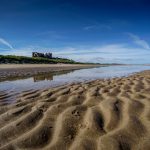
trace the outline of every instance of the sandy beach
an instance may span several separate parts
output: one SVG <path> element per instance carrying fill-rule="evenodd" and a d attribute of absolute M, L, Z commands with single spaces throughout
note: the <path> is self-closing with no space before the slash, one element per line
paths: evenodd
<path fill-rule="evenodd" d="M 98 80 L 90 82 L 67 85 L 55 88 L 52 88 L 44 90 L 30 91 L 23 92 L 18 98 L 16 102 L 12 104 L 5 104 L 5 98 L 7 95 L 3 92 L 0 93 L 0 150 L 7 150 L 40 149 L 49 150 L 123 150 L 150 150 L 150 71 L 145 71 L 128 77 Z"/>
<path fill-rule="evenodd" d="M 93 65 L 79 64 L 0 64 L 0 81 L 3 81 L 11 78 L 22 77 L 29 77 L 31 76 L 40 74 L 53 72 L 60 71 L 74 70 L 88 68 L 92 68 L 100 66 L 106 66 L 104 65 Z"/>

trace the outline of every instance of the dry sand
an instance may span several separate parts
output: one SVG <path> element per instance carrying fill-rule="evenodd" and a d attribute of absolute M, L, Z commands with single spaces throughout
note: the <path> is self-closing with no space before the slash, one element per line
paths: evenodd
<path fill-rule="evenodd" d="M 68 85 L 41 91 L 29 91 L 23 92 L 17 102 L 13 104 L 5 104 L 4 98 L 8 96 L 1 92 L 0 99 L 0 150 L 6 150 L 8 149 L 13 150 L 40 149 L 49 150 L 150 150 L 150 71 L 145 71 L 128 77 L 91 81 L 93 82 L 74 84 Z"/>

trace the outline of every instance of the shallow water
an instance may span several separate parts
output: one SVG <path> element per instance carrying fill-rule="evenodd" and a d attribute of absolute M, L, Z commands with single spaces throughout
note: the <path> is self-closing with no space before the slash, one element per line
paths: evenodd
<path fill-rule="evenodd" d="M 50 73 L 46 73 L 42 75 L 38 75 L 23 79 L 17 78 L 11 81 L 8 81 L 0 82 L 0 90 L 1 92 L 14 93 L 19 93 L 26 90 L 33 90 L 42 89 L 50 87 L 55 87 L 57 86 L 66 84 L 76 82 L 90 81 L 95 79 L 108 78 L 125 76 L 141 71 L 150 69 L 150 66 L 135 65 L 129 66 L 116 66 L 100 67 L 87 69 L 83 69 L 72 71 L 66 71 Z"/>

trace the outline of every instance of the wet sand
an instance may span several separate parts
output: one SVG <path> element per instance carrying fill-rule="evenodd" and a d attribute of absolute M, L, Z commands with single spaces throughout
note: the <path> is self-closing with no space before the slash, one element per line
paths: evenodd
<path fill-rule="evenodd" d="M 0 64 L 0 81 L 3 81 L 11 78 L 18 77 L 29 77 L 31 76 L 40 74 L 53 72 L 60 71 L 74 70 L 88 68 L 92 68 L 100 66 L 106 66 L 104 65 L 96 65 L 76 64 Z"/>
<path fill-rule="evenodd" d="M 0 93 L 0 150 L 26 149 L 62 150 L 138 150 L 150 150 L 150 71 L 145 71 L 128 77 L 98 80 L 85 83 L 72 84 L 50 89 L 23 92 L 14 104 L 5 104 L 5 99 L 8 95 L 3 92 Z"/>

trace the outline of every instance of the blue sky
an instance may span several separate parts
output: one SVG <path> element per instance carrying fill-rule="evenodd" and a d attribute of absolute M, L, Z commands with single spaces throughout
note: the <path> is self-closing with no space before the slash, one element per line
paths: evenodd
<path fill-rule="evenodd" d="M 53 52 L 54 56 L 64 57 L 74 59 L 78 61 L 108 63 L 150 63 L 150 18 L 149 20 L 150 13 L 150 2 L 147 0 L 12 0 L 14 1 L 6 0 L 0 0 L 0 54 L 10 54 L 31 56 L 31 51 L 48 52 Z"/>

